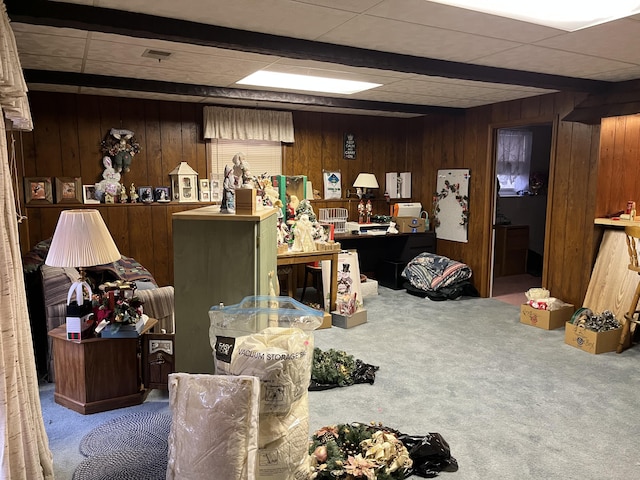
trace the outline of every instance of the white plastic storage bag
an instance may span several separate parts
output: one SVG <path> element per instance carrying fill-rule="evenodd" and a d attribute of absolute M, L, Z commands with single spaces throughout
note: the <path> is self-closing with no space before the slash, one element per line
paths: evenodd
<path fill-rule="evenodd" d="M 210 342 L 214 352 L 216 373 L 230 375 L 251 375 L 259 377 L 261 384 L 260 413 L 288 413 L 294 402 L 300 399 L 307 391 L 310 380 L 314 345 L 312 331 L 322 324 L 323 313 L 307 306 L 289 297 L 258 296 L 245 298 L 239 305 L 212 307 L 209 312 L 210 320 Z"/>
<path fill-rule="evenodd" d="M 323 312 L 308 307 L 289 297 L 259 296 L 245 298 L 239 305 L 212 307 L 209 312 L 211 324 L 210 329 L 210 342 L 214 350 L 216 370 L 219 374 L 236 375 L 253 375 L 260 381 L 258 459 L 257 480 L 295 480 L 309 478 L 308 451 L 309 424 L 308 403 L 308 387 L 310 382 L 314 348 L 313 331 L 322 324 Z"/>
<path fill-rule="evenodd" d="M 172 373 L 169 377 L 169 393 L 172 421 L 168 442 L 168 465 L 166 479 L 209 480 L 213 478 L 228 480 L 255 480 L 257 476 L 258 456 L 259 382 L 257 378 L 249 376 L 227 376 L 200 374 Z"/>

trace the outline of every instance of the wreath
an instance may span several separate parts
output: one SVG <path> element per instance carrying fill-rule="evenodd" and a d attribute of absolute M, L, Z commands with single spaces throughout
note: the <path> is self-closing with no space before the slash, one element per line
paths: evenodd
<path fill-rule="evenodd" d="M 389 480 L 404 479 L 412 468 L 413 462 L 406 447 L 398 438 L 398 432 L 379 426 L 350 423 L 323 427 L 313 435 L 310 447 L 312 475 L 315 480 L 328 479 L 346 479 Z"/>
<path fill-rule="evenodd" d="M 460 194 L 460 184 L 458 183 L 454 184 L 445 179 L 445 185 L 440 192 L 436 192 L 433 197 L 434 223 L 434 227 L 438 227 L 440 223 L 438 216 L 440 209 L 439 205 L 440 201 L 447 197 L 450 192 L 454 194 L 456 199 L 462 210 L 461 215 L 461 220 L 459 224 L 466 227 L 469 221 L 469 210 L 468 206 L 469 202 L 469 196 Z"/>
<path fill-rule="evenodd" d="M 128 173 L 133 158 L 141 149 L 140 145 L 136 140 L 132 131 L 124 129 L 113 129 L 113 127 L 101 142 L 101 150 L 104 155 L 109 156 L 112 160 L 114 169 L 119 173 L 123 171 Z"/>
<path fill-rule="evenodd" d="M 324 351 L 316 347 L 314 351 L 311 376 L 311 381 L 309 390 L 324 390 L 332 388 L 350 386 L 356 384 L 368 383 L 372 385 L 375 381 L 375 376 L 379 367 L 365 363 L 359 359 L 355 359 L 352 355 L 340 350 L 331 349 Z"/>

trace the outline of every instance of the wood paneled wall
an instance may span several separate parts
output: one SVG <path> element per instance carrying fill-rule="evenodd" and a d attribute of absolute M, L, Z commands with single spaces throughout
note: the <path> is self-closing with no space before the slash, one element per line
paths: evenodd
<path fill-rule="evenodd" d="M 14 134 L 17 145 L 18 165 L 24 165 L 24 176 L 69 177 L 81 176 L 83 184 L 92 184 L 102 179 L 103 165 L 100 143 L 111 128 L 126 128 L 132 130 L 142 150 L 133 159 L 131 171 L 122 175 L 121 183 L 128 186 L 133 183 L 137 186 L 170 186 L 168 173 L 184 160 L 203 177 L 207 176 L 205 145 L 202 135 L 202 106 L 196 104 L 95 96 L 31 92 L 29 98 L 34 124 L 34 132 Z M 151 271 L 160 285 L 173 284 L 173 260 L 171 214 L 176 211 L 199 207 L 203 204 L 156 204 L 147 205 L 90 205 L 99 209 L 121 253 L 134 258 Z M 71 204 L 39 206 L 27 205 L 22 208 L 28 219 L 20 225 L 21 251 L 26 252 L 38 242 L 52 235 L 61 210 L 75 207 Z M 22 202 L 25 194 L 21 190 L 19 194 Z"/>
<path fill-rule="evenodd" d="M 438 253 L 471 265 L 474 283 L 484 297 L 489 294 L 490 256 L 495 172 L 491 149 L 493 128 L 553 121 L 554 126 L 546 233 L 544 286 L 560 299 L 582 305 L 600 236 L 592 221 L 597 216 L 622 207 L 639 193 L 634 180 L 640 172 L 636 157 L 640 144 L 637 116 L 602 121 L 602 155 L 599 163 L 600 127 L 559 121 L 582 96 L 565 94 L 554 94 L 470 109 L 458 117 L 431 116 L 414 119 L 402 119 L 294 111 L 295 143 L 284 147 L 283 173 L 291 175 L 307 175 L 315 189 L 322 191 L 322 170 L 341 170 L 345 193 L 360 172 L 373 172 L 381 185 L 374 203 L 374 213 L 387 213 L 389 207 L 382 199 L 386 171 L 412 172 L 412 200 L 421 202 L 431 215 L 438 168 L 467 168 L 471 169 L 469 242 L 438 241 Z M 17 134 L 19 166 L 24 161 L 24 176 L 81 176 L 84 184 L 99 180 L 103 171 L 99 143 L 111 127 L 132 129 L 143 150 L 134 159 L 132 171 L 124 176 L 123 183 L 156 186 L 169 184 L 168 173 L 181 161 L 186 161 L 203 176 L 207 175 L 205 145 L 202 136 L 202 105 L 186 103 L 35 92 L 29 93 L 35 128 L 32 133 Z M 171 213 L 200 205 L 167 204 L 98 206 L 122 251 L 149 268 L 161 284 L 172 284 Z M 27 207 L 28 220 L 21 227 L 23 252 L 52 233 L 62 206 Z M 350 218 L 356 218 L 357 198 L 314 202 L 315 208 L 342 207 L 350 209 Z M 343 160 L 343 134 L 354 133 L 357 145 L 357 159 Z"/>
<path fill-rule="evenodd" d="M 626 209 L 627 200 L 635 201 L 640 207 L 640 160 L 640 114 L 627 116 L 602 119 L 602 131 L 600 147 L 600 168 L 598 174 L 598 180 L 596 206 L 596 217 L 602 217 Z"/>
<path fill-rule="evenodd" d="M 550 289 L 553 295 L 580 306 L 587 288 L 597 248 L 598 233 L 594 226 L 596 190 L 596 173 L 598 166 L 599 127 L 560 121 L 581 97 L 567 94 L 553 94 L 469 109 L 463 119 L 426 117 L 424 121 L 423 152 L 421 166 L 409 166 L 413 173 L 421 167 L 424 179 L 419 196 L 424 197 L 435 191 L 437 170 L 444 168 L 469 168 L 471 172 L 469 200 L 470 217 L 467 243 L 439 240 L 437 246 L 438 253 L 469 264 L 473 270 L 474 284 L 483 296 L 488 296 L 491 270 L 492 213 L 495 200 L 495 170 L 492 150 L 492 136 L 495 128 L 508 126 L 554 122 L 554 140 L 550 165 L 550 178 L 545 247 L 545 275 L 542 280 L 543 286 Z"/>
<path fill-rule="evenodd" d="M 123 174 L 122 183 L 155 186 L 169 185 L 169 172 L 184 160 L 204 178 L 208 174 L 204 141 L 202 137 L 202 105 L 197 104 L 123 98 L 37 92 L 30 92 L 30 103 L 34 121 L 34 132 L 15 134 L 20 165 L 24 164 L 24 176 L 81 176 L 83 184 L 92 184 L 101 179 L 103 169 L 100 142 L 112 127 L 133 130 L 142 150 L 134 158 L 130 172 Z M 360 116 L 294 112 L 296 143 L 283 148 L 285 174 L 296 175 L 306 174 L 316 189 L 322 191 L 322 170 L 336 170 L 342 171 L 345 195 L 359 172 L 375 172 L 380 185 L 374 205 L 374 213 L 387 214 L 390 207 L 382 198 L 384 191 L 384 173 L 388 171 L 407 171 L 407 158 L 413 155 L 419 158 L 420 150 L 415 128 L 411 133 L 409 120 Z M 147 205 L 97 205 L 121 252 L 137 260 L 151 271 L 161 285 L 173 283 L 173 257 L 171 215 L 176 211 L 198 207 L 202 204 L 155 204 Z M 24 206 L 28 220 L 21 225 L 21 245 L 24 253 L 39 241 L 52 235 L 61 210 L 73 205 Z M 355 195 L 349 199 L 316 203 L 314 208 L 333 207 L 349 208 L 352 218 L 357 218 L 357 199 Z M 354 133 L 357 144 L 357 159 L 343 160 L 343 134 Z"/>

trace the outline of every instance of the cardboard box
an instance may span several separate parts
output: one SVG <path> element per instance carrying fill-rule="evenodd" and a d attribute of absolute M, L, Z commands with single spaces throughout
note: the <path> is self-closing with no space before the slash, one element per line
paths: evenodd
<path fill-rule="evenodd" d="M 596 332 L 567 322 L 565 325 L 565 343 L 572 346 L 593 354 L 597 354 L 615 351 L 619 345 L 622 328 L 601 332 Z"/>
<path fill-rule="evenodd" d="M 419 217 L 394 217 L 394 222 L 396 222 L 396 227 L 400 233 L 417 233 L 426 231 L 426 227 L 425 218 Z"/>
<path fill-rule="evenodd" d="M 551 311 L 536 309 L 527 304 L 522 304 L 520 314 L 520 322 L 529 325 L 548 330 L 552 330 L 564 326 L 566 322 L 570 321 L 575 309 L 573 305 L 568 305 L 558 310 Z"/>
<path fill-rule="evenodd" d="M 375 280 L 367 278 L 366 282 L 361 282 L 361 290 L 362 298 L 365 298 L 378 295 L 378 282 Z"/>
<path fill-rule="evenodd" d="M 239 188 L 235 190 L 235 210 L 236 214 L 243 215 L 255 215 L 257 207 L 256 196 L 256 190 L 247 188 Z"/>
<path fill-rule="evenodd" d="M 332 325 L 337 327 L 344 328 L 352 328 L 359 325 L 363 324 L 367 322 L 367 314 L 366 309 L 362 309 L 357 311 L 353 314 L 349 316 L 340 314 L 336 311 L 331 312 L 332 318 Z"/>

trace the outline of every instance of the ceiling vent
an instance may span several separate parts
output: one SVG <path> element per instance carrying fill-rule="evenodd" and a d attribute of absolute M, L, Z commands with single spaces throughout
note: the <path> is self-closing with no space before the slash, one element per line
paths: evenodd
<path fill-rule="evenodd" d="M 148 49 L 141 55 L 144 57 L 155 59 L 159 61 L 165 60 L 169 58 L 172 54 L 171 52 L 162 51 L 158 50 Z"/>

